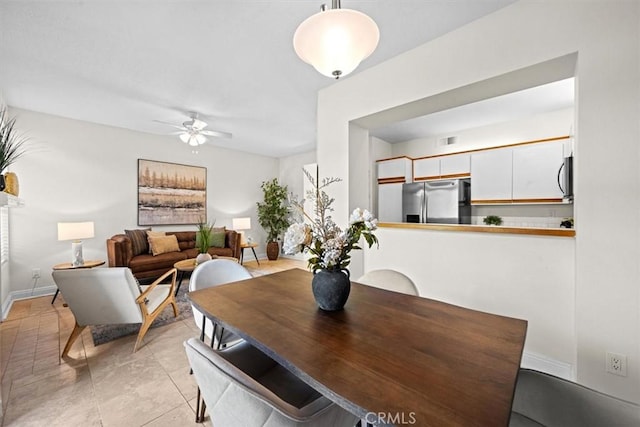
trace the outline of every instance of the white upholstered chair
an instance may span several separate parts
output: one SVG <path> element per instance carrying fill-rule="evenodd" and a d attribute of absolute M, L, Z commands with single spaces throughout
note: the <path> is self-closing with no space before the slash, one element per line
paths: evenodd
<path fill-rule="evenodd" d="M 251 274 L 241 265 L 235 261 L 224 259 L 212 259 L 201 264 L 196 267 L 191 276 L 189 284 L 189 291 L 193 291 L 251 278 Z M 213 340 L 212 345 L 218 348 L 230 345 L 238 342 L 240 338 L 234 334 L 219 327 L 215 328 L 215 337 L 213 336 L 214 324 L 210 321 L 206 321 L 203 315 L 197 308 L 192 305 L 192 309 L 196 325 L 202 332 L 203 324 L 205 325 L 204 331 L 206 336 Z"/>
<path fill-rule="evenodd" d="M 394 270 L 386 269 L 381 269 L 379 270 L 373 270 L 365 274 L 355 281 L 356 282 L 383 289 L 417 296 L 419 295 L 418 289 L 412 280 L 404 274 Z"/>
<path fill-rule="evenodd" d="M 140 286 L 129 268 L 122 267 L 103 268 L 56 270 L 52 273 L 53 279 L 75 317 L 76 324 L 62 352 L 62 357 L 67 355 L 72 345 L 87 325 L 142 323 L 134 348 L 135 353 L 155 318 L 171 303 L 175 317 L 179 314 L 174 295 L 176 280 L 176 270 L 172 269 L 148 286 Z M 167 285 L 159 283 L 171 275 L 171 283 Z"/>
<path fill-rule="evenodd" d="M 296 426 L 315 427 L 350 427 L 355 425 L 356 417 L 323 396 L 259 350 L 245 342 L 220 350 L 215 350 L 197 339 L 192 338 L 185 342 L 186 351 L 197 382 L 209 410 L 213 426 L 237 427 L 291 427 Z"/>

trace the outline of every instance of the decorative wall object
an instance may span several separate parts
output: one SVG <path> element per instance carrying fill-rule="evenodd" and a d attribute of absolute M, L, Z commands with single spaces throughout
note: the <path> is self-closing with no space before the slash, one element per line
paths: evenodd
<path fill-rule="evenodd" d="M 138 225 L 163 225 L 196 224 L 203 218 L 207 218 L 206 209 L 206 168 L 172 163 L 138 159 Z"/>

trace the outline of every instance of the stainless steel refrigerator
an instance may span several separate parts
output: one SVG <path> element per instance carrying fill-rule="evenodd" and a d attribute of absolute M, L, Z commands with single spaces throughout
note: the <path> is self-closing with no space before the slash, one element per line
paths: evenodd
<path fill-rule="evenodd" d="M 470 179 L 453 179 L 445 180 L 404 184 L 402 198 L 402 222 L 415 223 L 471 224 L 470 189 Z"/>

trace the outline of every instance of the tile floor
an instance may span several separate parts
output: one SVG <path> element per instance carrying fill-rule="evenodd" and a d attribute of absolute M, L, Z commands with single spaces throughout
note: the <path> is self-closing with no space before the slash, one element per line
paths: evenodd
<path fill-rule="evenodd" d="M 72 313 L 63 306 L 63 299 L 58 297 L 53 305 L 50 296 L 14 302 L 7 319 L 0 324 L 0 346 L 3 395 L 7 399 L 2 426 L 118 426 L 189 426 L 195 424 L 196 386 L 188 365 L 182 342 L 188 338 L 199 334 L 192 318 L 151 329 L 144 339 L 144 344 L 136 353 L 132 353 L 136 335 L 126 337 L 95 347 L 89 329 L 85 329 L 70 351 L 68 358 L 60 359 L 59 355 L 75 323 Z M 305 268 L 306 263 L 291 259 L 281 258 L 276 261 L 246 262 L 245 265 L 253 275 L 261 275 L 296 267 Z M 208 417 L 203 424 L 211 427 Z"/>

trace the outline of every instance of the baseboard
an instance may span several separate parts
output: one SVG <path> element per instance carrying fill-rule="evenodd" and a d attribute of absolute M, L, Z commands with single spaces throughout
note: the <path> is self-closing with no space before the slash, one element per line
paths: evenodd
<path fill-rule="evenodd" d="M 538 354 L 532 353 L 524 352 L 522 359 L 521 366 L 527 368 L 551 374 L 558 377 L 566 379 L 571 381 L 575 381 L 575 374 L 573 365 L 568 363 L 555 360 Z"/>
<path fill-rule="evenodd" d="M 53 295 L 58 288 L 54 285 L 50 285 L 48 286 L 40 287 L 26 290 L 14 291 L 10 292 L 6 301 L 2 305 L 2 320 L 4 321 L 7 317 L 14 301 L 49 295 Z"/>

